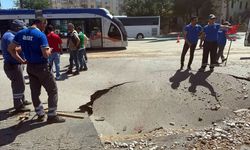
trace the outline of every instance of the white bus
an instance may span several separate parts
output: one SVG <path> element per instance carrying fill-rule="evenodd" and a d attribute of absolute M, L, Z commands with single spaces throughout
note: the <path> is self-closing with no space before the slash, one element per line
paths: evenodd
<path fill-rule="evenodd" d="M 63 41 L 63 47 L 66 48 L 67 32 L 68 34 L 67 27 L 67 23 L 73 23 L 76 27 L 80 26 L 84 31 L 84 32 L 90 40 L 88 43 L 88 48 L 126 48 L 128 43 L 127 42 L 127 34 L 125 29 L 121 22 L 116 18 L 111 15 L 108 10 L 100 8 L 102 9 L 48 9 L 42 10 L 42 15 L 48 20 L 48 24 L 52 24 L 55 28 L 55 32 L 60 35 Z"/>
<path fill-rule="evenodd" d="M 22 20 L 26 23 L 29 24 L 32 19 L 35 19 L 35 10 L 18 10 L 12 9 L 14 10 L 0 10 L 0 41 L 2 36 L 8 29 L 9 29 L 11 21 L 15 20 L 13 19 L 18 19 Z M 1 41 L 0 43 L 0 51 L 1 49 Z"/>
<path fill-rule="evenodd" d="M 245 38 L 244 46 L 245 45 L 246 46 L 250 46 L 250 19 L 249 22 L 246 33 Z"/>
<path fill-rule="evenodd" d="M 147 37 L 152 37 L 159 36 L 160 34 L 160 16 L 147 16 L 135 17 L 119 16 L 121 17 L 117 17 L 123 24 L 124 25 L 127 32 L 129 38 L 133 38 L 140 39 Z"/>

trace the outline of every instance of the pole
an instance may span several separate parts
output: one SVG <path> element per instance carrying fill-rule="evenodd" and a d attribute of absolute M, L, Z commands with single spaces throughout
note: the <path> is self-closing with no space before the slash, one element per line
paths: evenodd
<path fill-rule="evenodd" d="M 225 66 L 226 66 L 228 59 L 231 47 L 232 43 L 232 39 L 231 38 L 229 48 L 226 59 Z"/>

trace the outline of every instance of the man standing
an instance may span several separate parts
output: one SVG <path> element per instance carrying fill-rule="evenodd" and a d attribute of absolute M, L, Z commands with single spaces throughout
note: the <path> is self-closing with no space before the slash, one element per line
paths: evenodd
<path fill-rule="evenodd" d="M 204 43 L 203 54 L 202 61 L 202 65 L 200 69 L 198 70 L 203 71 L 205 71 L 205 69 L 208 63 L 208 57 L 210 53 L 210 71 L 213 71 L 216 64 L 217 46 L 217 35 L 219 30 L 221 26 L 220 24 L 215 23 L 216 17 L 214 14 L 210 14 L 209 16 L 208 25 L 207 24 L 204 28 L 204 32 L 203 36 L 205 36 Z"/>
<path fill-rule="evenodd" d="M 87 37 L 83 32 L 80 26 L 78 28 L 77 26 L 77 31 L 79 36 L 80 42 L 80 48 L 78 57 L 80 65 L 80 70 L 87 71 L 88 69 L 86 64 L 87 58 L 86 49 L 85 49 L 87 45 L 88 38 Z"/>
<path fill-rule="evenodd" d="M 68 26 L 68 33 L 69 31 L 68 36 L 67 47 L 69 51 L 70 55 L 69 61 L 70 63 L 69 68 L 67 72 L 69 74 L 73 73 L 72 72 L 73 66 L 73 60 L 74 62 L 76 67 L 76 71 L 72 74 L 77 75 L 79 74 L 79 67 L 78 56 L 80 43 L 80 39 L 79 39 L 77 31 L 75 29 L 74 25 L 71 23 L 69 23 Z"/>
<path fill-rule="evenodd" d="M 49 68 L 48 62 L 48 58 L 51 53 L 46 36 L 42 31 L 44 31 L 47 24 L 47 20 L 41 17 L 34 20 L 31 27 L 18 32 L 13 41 L 10 45 L 8 49 L 12 56 L 20 62 L 24 64 L 27 63 L 27 71 L 29 75 L 30 83 L 31 95 L 36 114 L 38 115 L 37 121 L 43 121 L 45 117 L 45 113 L 41 101 L 39 97 L 41 93 L 41 86 L 44 87 L 48 95 L 48 114 L 47 123 L 58 123 L 65 122 L 65 119 L 61 118 L 56 114 L 58 98 L 58 91 L 55 79 Z M 21 46 L 22 50 L 24 53 L 26 60 L 24 60 L 16 51 L 16 47 Z"/>
<path fill-rule="evenodd" d="M 219 65 L 218 61 L 220 57 L 222 61 L 222 63 L 226 61 L 226 59 L 223 54 L 224 53 L 224 49 L 227 41 L 227 37 L 228 38 L 226 33 L 227 33 L 228 30 L 225 28 L 221 28 L 218 32 L 217 42 L 218 46 L 217 50 L 218 49 L 216 60 L 216 65 Z M 230 23 L 226 21 L 222 24 L 225 25 L 231 26 L 230 25 Z"/>
<path fill-rule="evenodd" d="M 53 62 L 55 64 L 56 74 L 56 80 L 60 80 L 60 55 L 62 51 L 62 41 L 60 37 L 56 34 L 54 32 L 54 27 L 51 25 L 50 24 L 47 28 L 47 33 L 48 31 L 47 37 L 49 45 L 52 49 L 52 53 L 49 57 L 49 63 L 51 67 L 52 70 L 53 66 Z"/>
<path fill-rule="evenodd" d="M 12 57 L 10 53 L 8 51 L 8 45 L 11 43 L 15 36 L 16 32 L 17 32 L 22 29 L 25 28 L 25 24 L 23 21 L 19 20 L 13 20 L 10 26 L 10 30 L 5 33 L 2 38 L 1 43 L 1 47 L 3 55 L 4 61 L 4 71 L 7 76 L 11 81 L 12 92 L 13 96 L 14 107 L 17 113 L 20 112 L 30 111 L 30 109 L 26 108 L 25 105 L 31 104 L 30 102 L 26 101 L 25 102 L 25 97 L 24 93 L 25 89 L 25 80 L 23 74 L 23 72 L 24 66 Z M 21 56 L 24 60 L 24 54 L 20 51 L 20 58 Z"/>
<path fill-rule="evenodd" d="M 184 65 L 185 56 L 189 48 L 190 48 L 190 56 L 188 64 L 187 69 L 191 70 L 191 65 L 193 60 L 194 54 L 195 49 L 200 35 L 202 31 L 202 27 L 201 26 L 197 24 L 198 20 L 199 19 L 195 16 L 191 18 L 191 23 L 187 25 L 186 26 L 184 30 L 184 34 L 185 44 L 184 44 L 181 56 L 181 65 L 180 69 L 183 69 Z"/>

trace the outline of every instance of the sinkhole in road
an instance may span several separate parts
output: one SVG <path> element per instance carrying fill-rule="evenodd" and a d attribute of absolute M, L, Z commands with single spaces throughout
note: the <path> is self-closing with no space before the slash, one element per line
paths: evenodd
<path fill-rule="evenodd" d="M 209 76 L 204 73 L 191 73 L 190 76 L 182 80 L 183 77 L 182 72 L 176 73 L 171 72 L 161 76 L 154 76 L 135 82 L 127 82 L 115 85 L 111 87 L 97 91 L 91 95 L 90 102 L 79 107 L 81 112 L 88 112 L 93 121 L 98 133 L 107 136 L 141 134 L 139 133 L 145 134 L 160 128 L 170 130 L 182 130 L 184 126 L 186 130 L 201 128 L 209 126 L 213 123 L 221 120 L 232 113 L 235 110 L 249 106 L 250 106 L 250 102 L 248 97 L 249 87 L 249 82 L 226 74 L 214 73 L 209 74 Z M 173 87 L 174 82 L 179 82 L 178 87 Z M 104 118 L 100 121 L 95 120 L 95 118 L 100 118 Z M 196 90 L 189 90 L 194 88 Z"/>

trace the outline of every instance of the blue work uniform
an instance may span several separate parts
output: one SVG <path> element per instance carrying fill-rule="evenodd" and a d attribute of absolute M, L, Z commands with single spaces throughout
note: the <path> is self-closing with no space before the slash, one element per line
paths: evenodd
<path fill-rule="evenodd" d="M 48 59 L 44 57 L 42 52 L 42 48 L 47 48 L 48 46 L 48 42 L 45 34 L 38 29 L 39 28 L 30 27 L 30 28 L 22 30 L 23 31 L 18 32 L 13 41 L 15 43 L 21 46 L 23 52 L 27 61 L 27 73 L 29 74 L 30 84 L 31 93 L 33 104 L 35 108 L 35 110 L 38 116 L 42 116 L 45 114 L 44 111 L 43 106 L 39 97 L 41 92 L 41 86 L 43 86 L 46 90 L 48 97 L 48 115 L 49 117 L 54 116 L 56 116 L 56 112 L 58 99 L 58 91 L 56 83 L 53 75 L 49 68 L 48 61 Z"/>
<path fill-rule="evenodd" d="M 185 56 L 189 48 L 190 48 L 190 55 L 188 65 L 188 69 L 191 69 L 191 65 L 194 57 L 194 53 L 199 37 L 200 33 L 202 32 L 202 28 L 201 26 L 197 24 L 194 26 L 191 25 L 193 24 L 189 24 L 185 26 L 184 31 L 188 32 L 187 33 L 186 36 L 186 39 L 191 43 L 191 47 L 186 41 L 183 47 L 182 53 L 181 56 L 181 69 L 183 68 L 185 59 Z"/>
<path fill-rule="evenodd" d="M 14 108 L 17 109 L 18 109 L 24 105 L 25 97 L 24 90 L 25 92 L 25 80 L 23 74 L 23 72 L 24 66 L 21 64 L 14 58 L 11 55 L 8 51 L 8 47 L 11 42 L 12 42 L 14 38 L 16 33 L 11 31 L 7 31 L 3 36 L 1 40 L 1 47 L 4 60 L 4 71 L 7 76 L 11 81 L 11 83 L 13 98 Z M 18 55 L 24 59 L 24 56 L 22 52 Z"/>
<path fill-rule="evenodd" d="M 208 57 L 210 53 L 210 68 L 212 71 L 215 65 L 216 65 L 217 49 L 217 42 L 218 32 L 220 28 L 220 24 L 215 23 L 213 24 L 209 24 L 204 27 L 204 31 L 205 35 L 204 45 L 202 61 L 202 66 L 201 68 L 202 70 L 205 69 L 208 63 Z"/>

